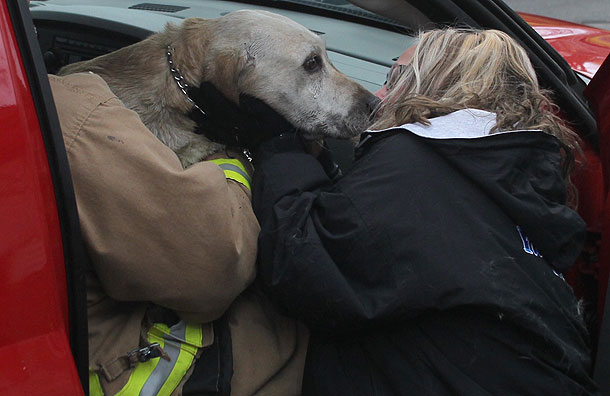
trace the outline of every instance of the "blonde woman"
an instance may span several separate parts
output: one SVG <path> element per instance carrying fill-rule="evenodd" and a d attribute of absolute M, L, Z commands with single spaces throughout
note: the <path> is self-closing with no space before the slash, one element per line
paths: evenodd
<path fill-rule="evenodd" d="M 387 81 L 388 89 L 371 129 L 363 134 L 352 169 L 335 181 L 328 177 L 322 165 L 289 134 L 266 142 L 258 152 L 253 194 L 254 208 L 262 229 L 259 239 L 259 272 L 268 292 L 289 314 L 305 322 L 311 330 L 303 395 L 592 395 L 598 392 L 589 375 L 590 361 L 587 336 L 575 296 L 561 274 L 570 267 L 580 252 L 585 224 L 569 204 L 576 199 L 569 191 L 569 172 L 577 140 L 554 114 L 554 106 L 537 84 L 536 74 L 524 50 L 503 32 L 447 29 L 422 33 L 402 66 L 393 68 Z"/>

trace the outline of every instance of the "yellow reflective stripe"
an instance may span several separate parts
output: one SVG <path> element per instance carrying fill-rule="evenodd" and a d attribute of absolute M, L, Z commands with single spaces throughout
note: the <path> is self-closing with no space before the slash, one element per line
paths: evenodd
<path fill-rule="evenodd" d="M 99 380 L 98 374 L 92 371 L 89 371 L 89 396 L 104 396 L 104 393 Z"/>
<path fill-rule="evenodd" d="M 178 355 L 172 363 L 171 370 L 165 379 L 156 376 L 163 375 L 163 369 L 155 373 L 155 370 L 161 361 L 162 357 L 150 359 L 146 362 L 138 363 L 131 373 L 127 383 L 115 396 L 150 396 L 141 393 L 150 393 L 152 389 L 161 385 L 158 391 L 153 390 L 157 396 L 170 396 L 182 380 L 193 363 L 196 355 L 203 342 L 203 333 L 201 325 L 192 325 L 181 322 L 170 328 L 162 323 L 155 323 L 148 332 L 147 338 L 150 343 L 157 342 L 171 354 L 179 346 Z M 103 396 L 103 391 L 97 374 L 90 371 L 90 396 Z M 180 328 L 184 329 L 183 339 L 171 331 Z M 149 383 L 150 379 L 154 381 Z"/>
<path fill-rule="evenodd" d="M 198 349 L 202 344 L 202 329 L 200 325 L 193 325 L 187 324 L 186 331 L 185 342 L 181 343 L 179 356 L 175 365 L 172 371 L 158 394 L 160 396 L 169 396 L 175 389 L 182 380 L 184 376 L 191 366 L 198 350 Z"/>
<path fill-rule="evenodd" d="M 228 170 L 224 169 L 225 177 L 228 179 L 230 179 L 238 182 L 245 186 L 248 190 L 251 190 L 250 182 L 249 179 L 247 179 L 242 175 L 232 170 Z"/>
<path fill-rule="evenodd" d="M 197 350 L 203 346 L 203 333 L 201 325 L 188 325 L 186 331 L 186 336 L 187 346 L 195 346 L 194 351 L 197 352 Z"/>
<path fill-rule="evenodd" d="M 247 175 L 248 175 L 248 173 L 246 169 L 243 165 L 241 161 L 234 159 L 223 158 L 221 159 L 216 159 L 209 161 L 215 163 L 218 165 L 227 164 L 235 166 L 241 170 L 241 171 Z"/>
<path fill-rule="evenodd" d="M 242 163 L 238 160 L 234 159 L 217 159 L 209 161 L 217 164 L 223 171 L 227 179 L 231 179 L 238 182 L 242 184 L 250 190 L 250 184 L 251 180 L 249 175 Z"/>
<path fill-rule="evenodd" d="M 156 323 L 148 330 L 148 339 L 150 343 L 155 342 L 164 343 L 164 335 L 170 333 L 170 327 L 163 323 Z"/>
<path fill-rule="evenodd" d="M 132 396 L 139 395 L 142 388 L 162 357 L 158 357 L 145 362 L 138 363 L 136 367 L 133 370 L 126 385 L 115 395 L 117 396 Z M 149 342 L 158 342 L 162 348 L 165 346 L 164 339 L 153 333 L 154 325 L 148 332 Z M 167 326 L 163 324 L 155 324 L 155 326 L 159 325 L 167 329 Z"/>

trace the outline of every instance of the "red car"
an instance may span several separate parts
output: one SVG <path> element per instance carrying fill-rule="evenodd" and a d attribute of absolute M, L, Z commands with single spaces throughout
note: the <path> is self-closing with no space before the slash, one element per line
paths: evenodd
<path fill-rule="evenodd" d="M 525 13 L 519 15 L 542 36 L 556 51 L 560 53 L 568 63 L 572 69 L 582 76 L 589 80 L 594 76 L 607 56 L 610 52 L 610 33 L 606 30 L 576 24 L 564 21 Z"/>
<path fill-rule="evenodd" d="M 32 1 L 29 8 L 25 0 L 1 0 L 0 6 L 0 112 L 3 141 L 0 148 L 0 313 L 5 322 L 0 340 L 0 395 L 79 395 L 88 393 L 88 364 L 85 274 L 88 269 L 88 259 L 81 235 L 70 173 L 47 74 L 67 63 L 96 56 L 142 39 L 169 21 L 191 16 L 215 16 L 239 8 L 264 8 L 288 15 L 325 37 L 332 60 L 338 68 L 373 91 L 379 88 L 392 61 L 408 44 L 408 32 L 427 26 L 457 22 L 472 26 L 504 30 L 518 39 L 528 50 L 543 85 L 552 92 L 563 114 L 581 136 L 586 160 L 575 176 L 580 198 L 580 213 L 589 226 L 589 238 L 580 260 L 567 276 L 575 291 L 585 302 L 589 319 L 595 360 L 594 375 L 605 395 L 610 393 L 610 306 L 606 293 L 610 260 L 610 209 L 608 205 L 610 177 L 610 61 L 603 62 L 610 51 L 610 32 L 524 14 L 522 18 L 498 0 L 421 0 L 353 1 L 370 8 L 366 10 L 341 1 L 219 1 L 183 0 L 156 4 L 119 0 L 92 1 L 48 0 Z M 385 5 L 392 5 L 390 18 L 377 14 Z"/>

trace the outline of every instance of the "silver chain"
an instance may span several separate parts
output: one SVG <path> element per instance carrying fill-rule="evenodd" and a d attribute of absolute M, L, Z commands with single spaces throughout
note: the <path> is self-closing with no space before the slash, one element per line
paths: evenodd
<path fill-rule="evenodd" d="M 174 66 L 173 57 L 173 48 L 168 44 L 166 53 L 167 57 L 167 61 L 169 65 L 170 71 L 174 80 L 182 92 L 186 97 L 188 101 L 192 103 L 196 109 L 197 109 L 201 112 L 203 116 L 208 116 L 192 99 L 188 94 L 187 89 L 188 91 L 189 86 L 184 77 L 178 68 Z M 244 148 L 242 151 L 242 153 L 250 163 L 253 161 L 252 155 L 248 149 Z M 235 127 L 233 128 L 236 130 L 239 128 Z"/>
<path fill-rule="evenodd" d="M 203 116 L 207 115 L 190 97 L 187 91 L 189 86 L 184 77 L 178 68 L 174 66 L 173 57 L 173 48 L 168 44 L 166 53 L 167 57 L 167 61 L 169 65 L 170 71 L 174 80 L 182 92 L 186 97 L 188 101 L 192 103 L 196 109 L 197 109 L 201 112 Z"/>

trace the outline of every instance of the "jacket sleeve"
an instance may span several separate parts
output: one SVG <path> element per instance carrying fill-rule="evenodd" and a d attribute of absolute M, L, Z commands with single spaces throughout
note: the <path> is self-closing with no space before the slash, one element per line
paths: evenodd
<path fill-rule="evenodd" d="M 334 333 L 346 331 L 354 331 L 371 324 L 373 320 L 381 320 L 391 307 L 379 299 L 376 293 L 378 285 L 370 269 L 361 264 L 376 255 L 381 259 L 384 252 L 377 252 L 367 237 L 368 229 L 349 197 L 332 184 L 319 162 L 312 156 L 298 149 L 275 148 L 273 140 L 263 145 L 254 178 L 253 195 L 253 205 L 261 226 L 259 241 L 259 276 L 271 297 L 284 309 L 285 313 L 303 320 L 313 331 Z"/>
<path fill-rule="evenodd" d="M 84 111 L 82 103 L 90 99 L 80 89 L 65 90 L 56 81 L 54 92 L 70 166 L 82 229 L 95 270 L 106 292 L 114 299 L 128 301 L 149 301 L 179 312 L 187 318 L 208 321 L 218 318 L 255 277 L 256 243 L 259 227 L 251 207 L 249 190 L 233 178 L 227 178 L 218 163 L 205 161 L 183 169 L 176 155 L 145 127 L 136 113 L 129 110 L 113 95 Z M 97 91 L 109 91 L 107 87 L 98 87 Z"/>

